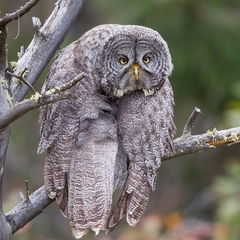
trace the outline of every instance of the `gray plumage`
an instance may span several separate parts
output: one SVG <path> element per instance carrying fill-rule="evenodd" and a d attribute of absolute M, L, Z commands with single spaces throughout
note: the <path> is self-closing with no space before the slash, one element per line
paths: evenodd
<path fill-rule="evenodd" d="M 175 130 L 173 119 L 173 93 L 168 78 L 173 68 L 169 51 L 166 43 L 159 34 L 151 29 L 145 27 L 129 25 L 101 25 L 87 32 L 79 39 L 62 50 L 55 60 L 50 69 L 42 92 L 71 80 L 79 73 L 84 72 L 86 77 L 70 90 L 71 95 L 68 99 L 43 106 L 40 111 L 41 135 L 38 152 L 47 151 L 44 173 L 44 179 L 47 193 L 50 198 L 56 198 L 62 212 L 69 220 L 73 234 L 78 240 L 91 229 L 97 234 L 102 229 L 109 231 L 126 215 L 128 223 L 132 226 L 138 222 L 146 207 L 149 198 L 150 192 L 154 190 L 158 170 L 163 156 L 173 150 L 172 141 Z M 113 191 L 123 187 L 127 173 L 129 167 L 129 173 L 121 196 L 116 206 L 111 211 Z"/>

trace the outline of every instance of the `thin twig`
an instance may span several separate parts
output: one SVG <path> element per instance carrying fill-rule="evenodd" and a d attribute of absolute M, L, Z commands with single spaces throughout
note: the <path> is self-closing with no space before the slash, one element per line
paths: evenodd
<path fill-rule="evenodd" d="M 32 23 L 36 34 L 39 36 L 42 35 L 40 33 L 40 29 L 42 25 L 40 19 L 37 17 L 32 17 Z"/>
<path fill-rule="evenodd" d="M 199 108 L 195 107 L 188 120 L 184 127 L 182 135 L 191 135 L 191 131 L 194 126 L 195 123 L 197 118 L 199 115 L 200 113 L 201 115 L 201 110 Z"/>
<path fill-rule="evenodd" d="M 25 52 L 24 47 L 24 46 L 21 46 L 20 48 L 20 52 L 18 60 L 19 59 L 24 55 Z"/>
<path fill-rule="evenodd" d="M 30 11 L 30 9 L 36 5 L 40 0 L 31 0 L 29 1 L 22 7 L 15 12 L 8 14 L 5 15 L 0 21 L 0 26 L 5 26 L 9 23 L 14 20 L 16 20 L 25 14 Z"/>
<path fill-rule="evenodd" d="M 82 74 L 77 75 L 74 79 L 58 87 L 49 90 L 41 95 L 38 92 L 29 99 L 23 101 L 15 105 L 7 111 L 0 115 L 0 129 L 2 129 L 10 124 L 14 121 L 22 116 L 31 110 L 47 104 L 65 99 L 69 97 L 69 93 L 64 92 L 66 91 L 66 90 L 71 88 L 77 84 L 77 83 L 85 77 L 84 73 L 80 73 Z"/>
<path fill-rule="evenodd" d="M 25 68 L 22 72 L 20 76 L 17 75 L 9 71 L 6 71 L 6 73 L 13 77 L 14 77 L 20 80 L 26 85 L 28 86 L 31 91 L 35 94 L 36 92 L 33 86 L 23 78 L 23 76 L 27 70 L 27 68 Z"/>
<path fill-rule="evenodd" d="M 46 91 L 44 94 L 46 97 L 49 95 L 56 93 L 58 93 L 66 91 L 68 89 L 72 88 L 74 86 L 85 77 L 85 73 L 81 73 L 79 74 L 70 81 L 64 84 L 60 85 L 60 86 Z"/>
<path fill-rule="evenodd" d="M 20 33 L 20 29 L 21 25 L 20 18 L 18 13 L 18 9 L 16 12 L 18 19 L 17 20 L 18 24 L 17 29 L 17 34 L 15 38 L 13 39 L 16 40 L 17 39 Z"/>
<path fill-rule="evenodd" d="M 29 203 L 30 203 L 29 192 L 29 187 L 28 180 L 25 180 L 26 192 L 26 202 Z"/>

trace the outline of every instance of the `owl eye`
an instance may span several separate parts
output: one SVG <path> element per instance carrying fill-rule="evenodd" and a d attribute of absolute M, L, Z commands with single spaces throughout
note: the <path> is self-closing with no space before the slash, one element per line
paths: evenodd
<path fill-rule="evenodd" d="M 122 65 L 124 65 L 128 63 L 128 58 L 126 57 L 120 57 L 119 59 L 119 63 Z"/>
<path fill-rule="evenodd" d="M 143 58 L 143 62 L 146 64 L 149 64 L 151 60 L 149 56 L 145 55 Z"/>

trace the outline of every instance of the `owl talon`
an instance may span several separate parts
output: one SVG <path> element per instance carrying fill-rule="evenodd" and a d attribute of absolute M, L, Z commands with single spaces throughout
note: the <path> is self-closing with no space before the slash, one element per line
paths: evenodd
<path fill-rule="evenodd" d="M 56 192 L 50 192 L 49 194 L 48 192 L 48 197 L 52 199 L 56 198 Z"/>
<path fill-rule="evenodd" d="M 130 217 L 128 213 L 126 218 L 128 223 L 131 227 L 135 226 L 138 222 L 138 220 L 133 218 L 131 216 Z"/>
<path fill-rule="evenodd" d="M 85 231 L 81 231 L 74 229 L 72 229 L 72 233 L 75 238 L 78 239 L 82 238 L 88 231 L 89 230 Z"/>

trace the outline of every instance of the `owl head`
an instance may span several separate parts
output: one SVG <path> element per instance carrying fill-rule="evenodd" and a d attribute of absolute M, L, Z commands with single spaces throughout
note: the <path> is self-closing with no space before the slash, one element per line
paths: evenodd
<path fill-rule="evenodd" d="M 127 93 L 138 90 L 142 90 L 145 95 L 150 95 L 159 90 L 172 71 L 173 67 L 171 60 L 171 56 L 167 44 L 157 32 L 149 28 L 140 26 L 130 25 L 115 25 L 118 29 L 117 33 L 110 37 L 104 46 L 101 57 L 102 67 L 102 72 L 101 87 L 105 93 L 115 97 L 120 97 Z"/>

